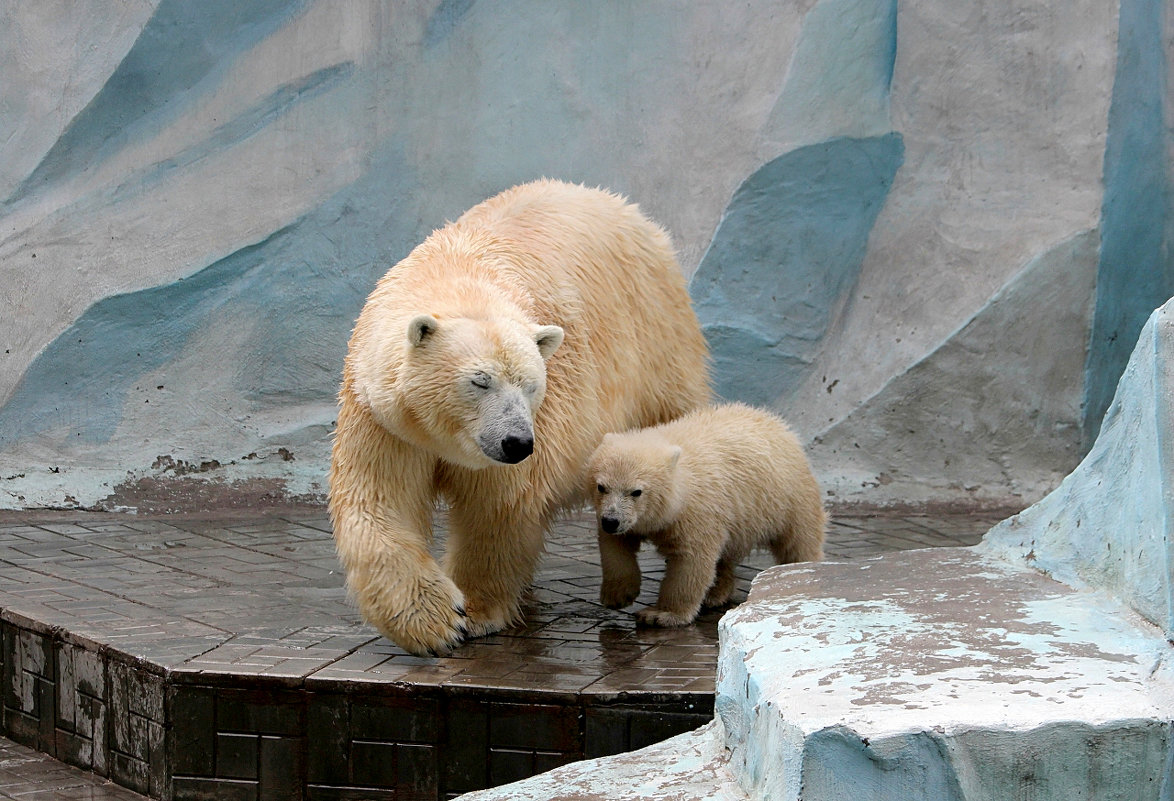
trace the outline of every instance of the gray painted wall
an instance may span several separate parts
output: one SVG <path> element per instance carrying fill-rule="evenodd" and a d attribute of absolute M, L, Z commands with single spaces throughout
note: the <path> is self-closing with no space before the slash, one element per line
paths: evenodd
<path fill-rule="evenodd" d="M 814 0 L 792 3 L 345 3 L 299 0 L 91 2 L 5 5 L 0 15 L 0 301 L 0 506 L 182 507 L 323 498 L 336 387 L 349 330 L 372 283 L 432 229 L 505 186 L 544 175 L 608 186 L 628 195 L 672 232 L 714 354 L 719 391 L 784 412 L 807 443 L 832 501 L 1027 504 L 1052 488 L 1087 448 L 1146 315 L 1173 292 L 1169 73 L 1174 21 L 1164 0 L 944 4 L 920 0 Z"/>

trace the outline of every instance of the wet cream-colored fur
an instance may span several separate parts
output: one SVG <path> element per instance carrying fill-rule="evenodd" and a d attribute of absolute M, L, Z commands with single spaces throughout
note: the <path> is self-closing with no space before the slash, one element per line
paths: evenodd
<path fill-rule="evenodd" d="M 636 431 L 607 434 L 591 458 L 588 471 L 589 488 L 597 513 L 603 577 L 601 602 L 618 609 L 634 602 L 642 582 L 636 556 L 642 540 L 649 539 L 666 559 L 666 571 L 656 604 L 638 612 L 638 619 L 648 625 L 675 626 L 691 624 L 702 606 L 720 606 L 728 602 L 735 584 L 734 568 L 756 547 L 768 546 L 778 563 L 820 560 L 827 522 L 819 488 L 801 446 L 786 424 L 775 415 L 740 404 L 724 404 L 697 410 L 673 422 Z"/>
<path fill-rule="evenodd" d="M 664 422 L 709 401 L 707 351 L 667 235 L 622 198 L 604 191 L 547 180 L 518 186 L 484 202 L 430 236 L 384 276 L 369 297 L 356 324 L 345 363 L 330 477 L 330 505 L 337 551 L 362 615 L 386 636 L 415 654 L 444 654 L 466 637 L 494 632 L 518 619 L 520 594 L 531 579 L 549 523 L 562 509 L 583 503 L 584 465 L 605 432 Z M 450 506 L 450 530 L 443 567 L 429 554 L 433 509 L 440 499 Z"/>

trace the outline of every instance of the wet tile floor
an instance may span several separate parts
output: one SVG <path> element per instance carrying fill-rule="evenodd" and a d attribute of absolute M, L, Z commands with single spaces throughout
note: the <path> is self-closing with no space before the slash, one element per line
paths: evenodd
<path fill-rule="evenodd" d="M 144 797 L 96 775 L 64 764 L 43 753 L 0 737 L 0 799 L 26 801 L 141 801 Z"/>
<path fill-rule="evenodd" d="M 640 696 L 713 694 L 719 612 L 706 613 L 694 626 L 676 630 L 636 628 L 631 611 L 654 600 L 664 565 L 650 547 L 640 551 L 645 583 L 636 606 L 618 612 L 598 605 L 599 568 L 592 520 L 584 513 L 572 515 L 556 527 L 526 605 L 526 622 L 512 630 L 468 643 L 443 660 L 415 658 L 374 634 L 347 600 L 324 509 L 286 510 L 150 517 L 76 512 L 0 512 L 0 606 L 6 622 L 35 621 L 47 630 L 70 632 L 71 642 L 113 649 L 155 666 L 177 682 L 215 682 L 218 677 L 254 677 L 284 686 L 339 690 L 360 683 L 390 683 L 428 688 L 538 692 L 614 699 Z M 855 560 L 894 550 L 974 544 L 1003 514 L 941 514 L 933 516 L 883 513 L 833 515 L 825 550 L 828 560 Z M 137 797 L 128 791 L 0 738 L 0 799 L 87 798 L 104 801 Z M 757 554 L 739 569 L 739 599 L 743 598 L 755 573 L 769 565 L 769 553 Z M 443 541 L 444 518 L 438 515 L 438 544 Z"/>

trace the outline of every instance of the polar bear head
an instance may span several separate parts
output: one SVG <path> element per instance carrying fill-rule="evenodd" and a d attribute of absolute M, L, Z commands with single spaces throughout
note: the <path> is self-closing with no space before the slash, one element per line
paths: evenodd
<path fill-rule="evenodd" d="M 675 519 L 679 506 L 677 473 L 682 449 L 658 435 L 654 428 L 641 431 L 607 434 L 589 460 L 587 474 L 589 483 L 588 494 L 593 500 L 600 529 L 604 533 L 617 535 L 647 533 L 664 527 Z"/>
<path fill-rule="evenodd" d="M 420 312 L 412 316 L 393 338 L 365 371 L 360 364 L 358 390 L 377 419 L 386 429 L 454 464 L 474 469 L 520 463 L 534 451 L 534 416 L 546 393 L 546 362 L 563 343 L 564 329 L 553 325 L 537 325 L 510 318 L 439 317 Z"/>

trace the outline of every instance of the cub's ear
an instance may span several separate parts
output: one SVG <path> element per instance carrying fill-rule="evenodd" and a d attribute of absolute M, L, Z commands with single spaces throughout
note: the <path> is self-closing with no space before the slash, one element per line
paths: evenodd
<path fill-rule="evenodd" d="M 432 335 L 439 329 L 439 321 L 433 316 L 426 314 L 420 314 L 415 317 L 409 322 L 407 330 L 407 338 L 410 345 L 417 347 L 421 345 Z"/>
<path fill-rule="evenodd" d="M 675 470 L 682 452 L 681 446 L 673 445 L 669 451 L 669 460 L 668 462 L 670 470 Z"/>
<path fill-rule="evenodd" d="M 541 356 L 545 360 L 549 359 L 560 346 L 564 339 L 564 331 L 560 326 L 536 326 L 532 332 Z"/>

